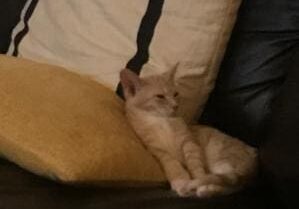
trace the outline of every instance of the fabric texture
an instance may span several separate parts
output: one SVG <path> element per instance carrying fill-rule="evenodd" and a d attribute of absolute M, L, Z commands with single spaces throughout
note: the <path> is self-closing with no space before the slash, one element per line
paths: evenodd
<path fill-rule="evenodd" d="M 0 56 L 0 153 L 8 159 L 37 174 L 68 183 L 101 184 L 117 182 L 117 184 L 135 185 L 155 184 L 163 182 L 165 178 L 158 163 L 142 145 L 126 121 L 122 100 L 117 97 L 114 92 L 91 80 L 76 75 L 58 67 L 37 63 L 19 58 Z"/>
<path fill-rule="evenodd" d="M 186 1 L 176 0 L 129 0 L 121 2 L 117 0 L 104 1 L 94 0 L 86 2 L 79 0 L 54 2 L 50 0 L 39 1 L 35 0 L 28 0 L 23 10 L 23 16 L 15 28 L 12 35 L 12 42 L 9 49 L 8 54 L 66 67 L 77 73 L 86 75 L 115 91 L 119 85 L 119 72 L 126 66 L 143 76 L 164 72 L 179 64 L 177 77 L 177 81 L 182 98 L 179 111 L 182 116 L 188 121 L 192 121 L 202 110 L 209 93 L 213 87 L 219 64 L 221 60 L 234 23 L 240 2 L 240 0 L 190 0 Z M 117 92 L 122 93 L 119 87 Z"/>

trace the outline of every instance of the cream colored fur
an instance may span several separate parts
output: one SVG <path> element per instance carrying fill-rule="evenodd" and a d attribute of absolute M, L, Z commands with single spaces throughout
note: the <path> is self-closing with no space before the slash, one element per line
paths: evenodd
<path fill-rule="evenodd" d="M 124 69 L 120 75 L 123 88 L 126 100 L 126 115 L 131 125 L 146 147 L 159 161 L 170 183 L 172 189 L 177 192 L 179 196 L 188 196 L 209 197 L 217 195 L 228 194 L 238 190 L 248 183 L 253 178 L 256 171 L 256 150 L 237 139 L 229 136 L 213 128 L 201 125 L 188 127 L 182 118 L 176 116 L 176 112 L 179 102 L 179 94 L 176 90 L 174 79 L 175 71 L 145 78 L 140 78 L 128 69 Z"/>

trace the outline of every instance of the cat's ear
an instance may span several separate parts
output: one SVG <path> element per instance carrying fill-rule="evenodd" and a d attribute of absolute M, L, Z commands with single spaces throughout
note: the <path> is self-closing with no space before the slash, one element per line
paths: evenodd
<path fill-rule="evenodd" d="M 168 81 L 174 82 L 175 76 L 176 73 L 179 65 L 179 63 L 177 63 L 174 67 L 165 73 L 165 75 Z"/>
<path fill-rule="evenodd" d="M 125 98 L 127 99 L 134 96 L 136 93 L 141 87 L 141 80 L 138 75 L 131 71 L 132 70 L 127 69 L 123 69 L 120 73 L 120 79 L 122 87 L 123 87 L 124 93 Z"/>

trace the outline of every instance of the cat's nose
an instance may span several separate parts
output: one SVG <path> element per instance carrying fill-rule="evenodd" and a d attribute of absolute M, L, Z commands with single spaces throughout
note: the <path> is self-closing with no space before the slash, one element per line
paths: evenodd
<path fill-rule="evenodd" d="M 173 104 L 173 109 L 176 110 L 178 109 L 178 104 L 176 103 Z"/>
<path fill-rule="evenodd" d="M 178 102 L 177 101 L 173 99 L 169 99 L 168 101 L 172 109 L 173 108 L 175 110 L 179 109 L 178 108 Z"/>

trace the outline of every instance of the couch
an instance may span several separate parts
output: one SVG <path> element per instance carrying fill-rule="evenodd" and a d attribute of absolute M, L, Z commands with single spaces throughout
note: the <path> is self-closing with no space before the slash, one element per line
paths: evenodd
<path fill-rule="evenodd" d="M 87 209 L 104 208 L 198 208 L 203 209 L 214 208 L 241 209 L 294 208 L 298 207 L 298 188 L 299 184 L 298 171 L 298 154 L 295 149 L 298 144 L 294 137 L 298 131 L 297 122 L 298 97 L 296 93 L 298 74 L 295 70 L 299 59 L 298 47 L 299 33 L 299 3 L 291 0 L 266 0 L 262 1 L 243 1 L 235 27 L 219 73 L 215 88 L 199 121 L 214 126 L 259 148 L 260 152 L 260 173 L 257 183 L 242 191 L 232 195 L 203 200 L 194 198 L 179 198 L 166 187 L 154 187 L 134 188 L 88 187 L 68 186 L 39 177 L 26 171 L 14 164 L 4 159 L 0 159 L 0 209 L 17 209 L 54 208 L 58 209 L 77 208 Z M 15 12 L 20 10 L 25 2 L 24 0 L 8 1 L 5 7 L 0 6 L 0 52 L 5 53 L 8 48 L 10 34 L 14 25 L 19 19 Z"/>

